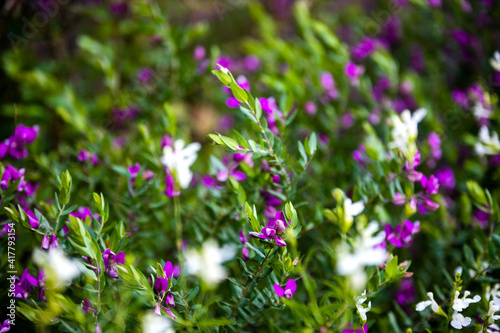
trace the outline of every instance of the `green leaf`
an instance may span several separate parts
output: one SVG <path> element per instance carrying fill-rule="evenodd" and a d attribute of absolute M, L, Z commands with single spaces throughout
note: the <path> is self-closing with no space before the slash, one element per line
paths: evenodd
<path fill-rule="evenodd" d="M 213 74 L 224 84 L 230 84 L 232 81 L 231 77 L 227 74 L 217 70 L 212 70 L 212 74 Z"/>
<path fill-rule="evenodd" d="M 467 186 L 471 195 L 479 204 L 486 205 L 487 203 L 486 196 L 484 191 L 478 183 L 474 181 L 467 181 Z"/>
<path fill-rule="evenodd" d="M 262 114 L 262 108 L 260 102 L 258 98 L 256 98 L 255 101 L 255 105 L 256 119 L 259 120 Z"/>
<path fill-rule="evenodd" d="M 385 270 L 386 275 L 388 280 L 390 280 L 395 277 L 396 277 L 397 273 L 398 265 L 398 257 L 396 254 L 387 264 Z"/>
<path fill-rule="evenodd" d="M 237 100 L 242 103 L 246 103 L 248 100 L 248 96 L 245 90 L 240 87 L 236 82 L 232 81 L 230 83 L 230 88 L 232 93 Z"/>
<path fill-rule="evenodd" d="M 315 133 L 313 133 L 310 138 L 309 141 L 309 148 L 310 156 L 312 156 L 315 152 L 317 149 L 317 138 Z"/>

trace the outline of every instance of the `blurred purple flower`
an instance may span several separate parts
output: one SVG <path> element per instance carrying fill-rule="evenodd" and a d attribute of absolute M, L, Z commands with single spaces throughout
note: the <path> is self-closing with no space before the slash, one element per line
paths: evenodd
<path fill-rule="evenodd" d="M 137 78 L 141 83 L 145 84 L 149 84 L 153 78 L 154 76 L 154 72 L 151 68 L 147 67 L 139 70 L 137 74 Z"/>
<path fill-rule="evenodd" d="M 251 55 L 244 57 L 243 64 L 244 68 L 248 71 L 256 71 L 260 66 L 260 60 L 257 56 Z"/>
<path fill-rule="evenodd" d="M 437 170 L 435 173 L 436 176 L 440 185 L 445 188 L 450 190 L 454 188 L 456 183 L 453 171 L 449 168 L 446 168 L 448 167 Z"/>
<path fill-rule="evenodd" d="M 122 266 L 125 262 L 125 253 L 122 251 L 115 255 L 116 254 L 109 249 L 106 249 L 102 256 L 105 267 L 105 271 L 107 271 L 110 277 L 115 278 L 119 278 L 118 273 L 117 264 L 122 264 Z"/>
<path fill-rule="evenodd" d="M 403 225 L 399 224 L 397 226 L 394 230 L 390 224 L 385 225 L 386 240 L 390 243 L 399 248 L 410 243 L 412 239 L 412 235 L 420 231 L 420 224 L 418 220 L 414 223 L 408 220 L 406 220 Z"/>
<path fill-rule="evenodd" d="M 354 60 L 361 61 L 365 59 L 371 55 L 376 50 L 378 46 L 378 42 L 376 39 L 369 37 L 365 37 L 356 45 L 352 47 L 351 52 L 351 56 L 352 56 Z"/>
<path fill-rule="evenodd" d="M 14 291 L 14 295 L 16 298 L 27 299 L 31 291 L 31 287 L 34 286 L 34 287 L 38 287 L 38 283 L 37 279 L 33 276 L 29 274 L 28 268 L 26 268 L 23 272 L 20 279 L 18 277 L 14 277 L 17 282 L 15 284 Z"/>
<path fill-rule="evenodd" d="M 56 235 L 50 235 L 52 236 L 45 235 L 42 240 L 41 248 L 45 250 L 53 249 L 58 248 L 58 243 Z"/>
<path fill-rule="evenodd" d="M 193 59 L 196 61 L 200 61 L 205 58 L 206 52 L 205 48 L 203 46 L 199 45 L 197 46 L 196 46 L 193 52 Z"/>

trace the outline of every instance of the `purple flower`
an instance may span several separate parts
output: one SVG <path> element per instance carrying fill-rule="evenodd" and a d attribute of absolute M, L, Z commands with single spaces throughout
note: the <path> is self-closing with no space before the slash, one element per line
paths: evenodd
<path fill-rule="evenodd" d="M 331 73 L 327 72 L 322 72 L 320 76 L 320 81 L 321 85 L 324 89 L 328 91 L 328 90 L 335 89 L 335 82 L 333 77 Z"/>
<path fill-rule="evenodd" d="M 117 17 L 124 16 L 128 14 L 129 12 L 129 7 L 128 3 L 124 1 L 119 1 L 121 2 L 114 2 L 110 4 L 110 10 L 112 14 L 113 15 Z"/>
<path fill-rule="evenodd" d="M 199 45 L 194 49 L 193 54 L 193 59 L 196 61 L 200 61 L 205 58 L 206 52 L 205 48 L 203 46 Z"/>
<path fill-rule="evenodd" d="M 23 273 L 20 279 L 16 277 L 17 282 L 15 284 L 14 292 L 14 296 L 17 298 L 27 299 L 28 296 L 31 291 L 31 286 L 38 287 L 38 283 L 37 279 L 33 276 L 29 274 L 28 268 L 26 268 Z"/>
<path fill-rule="evenodd" d="M 432 175 L 428 178 L 427 177 L 423 175 L 421 179 L 421 184 L 425 191 L 430 194 L 437 194 L 439 189 L 439 183 L 438 178 Z"/>
<path fill-rule="evenodd" d="M 485 229 L 488 225 L 490 215 L 489 213 L 482 210 L 475 210 L 473 214 L 473 218 L 476 223 L 481 227 L 479 228 Z"/>
<path fill-rule="evenodd" d="M 128 171 L 131 176 L 132 179 L 135 179 L 137 177 L 141 167 L 139 163 L 134 164 L 136 165 L 130 166 L 128 167 Z"/>
<path fill-rule="evenodd" d="M 294 279 L 289 279 L 286 284 L 285 288 L 284 289 L 279 285 L 278 284 L 274 284 L 274 289 L 278 297 L 285 297 L 291 299 L 294 294 L 297 288 L 297 287 L 296 283 Z"/>
<path fill-rule="evenodd" d="M 175 306 L 175 302 L 174 295 L 170 293 L 169 292 L 166 296 L 166 305 L 169 306 Z"/>
<path fill-rule="evenodd" d="M 96 310 L 95 309 L 90 301 L 86 298 L 83 300 L 83 304 L 82 309 L 85 314 L 88 315 L 89 310 L 95 313 Z"/>
<path fill-rule="evenodd" d="M 398 248 L 410 243 L 412 239 L 411 236 L 420 230 L 420 224 L 417 220 L 414 224 L 410 221 L 406 220 L 403 225 L 399 224 L 394 231 L 390 224 L 385 225 L 386 240 Z"/>
<path fill-rule="evenodd" d="M 415 299 L 416 293 L 413 283 L 411 279 L 403 279 L 400 283 L 399 287 L 397 291 L 396 298 L 397 303 L 402 306 L 413 303 Z"/>
<path fill-rule="evenodd" d="M 180 273 L 180 269 L 178 265 L 175 265 L 175 266 L 169 261 L 167 261 L 164 266 L 164 271 L 167 278 L 169 278 L 178 277 Z"/>
<path fill-rule="evenodd" d="M 17 143 L 22 144 L 32 143 L 36 138 L 39 130 L 39 127 L 35 125 L 35 126 L 31 128 L 25 126 L 21 124 L 19 124 L 16 128 L 14 132 L 13 138 Z"/>
<path fill-rule="evenodd" d="M 78 154 L 78 160 L 82 162 L 88 160 L 90 157 L 90 153 L 88 151 L 84 150 L 80 150 Z"/>
<path fill-rule="evenodd" d="M 442 152 L 440 148 L 441 144 L 441 140 L 438 134 L 433 132 L 431 132 L 428 137 L 428 142 L 431 149 L 431 154 L 434 159 L 438 160 L 442 157 Z"/>
<path fill-rule="evenodd" d="M 445 167 L 436 171 L 435 174 L 437 178 L 440 185 L 445 188 L 450 190 L 454 188 L 456 183 L 453 171 L 449 168 Z"/>
<path fill-rule="evenodd" d="M 96 154 L 93 154 L 91 157 L 91 161 L 93 166 L 96 166 L 99 162 L 99 160 Z"/>
<path fill-rule="evenodd" d="M 34 214 L 31 210 L 27 210 L 26 213 L 28 216 L 30 226 L 34 229 L 38 229 L 40 224 L 39 220 Z"/>
<path fill-rule="evenodd" d="M 315 103 L 311 101 L 307 101 L 304 105 L 304 109 L 307 114 L 311 116 L 315 114 L 316 114 L 317 110 L 316 104 Z"/>
<path fill-rule="evenodd" d="M 248 243 L 246 242 L 248 241 L 246 236 L 245 235 L 242 231 L 239 231 L 239 237 L 242 244 Z"/>
<path fill-rule="evenodd" d="M 228 69 L 231 70 L 233 66 L 233 61 L 231 58 L 224 56 L 220 56 L 215 62 L 216 65 L 219 65 Z"/>
<path fill-rule="evenodd" d="M 371 55 L 377 48 L 377 40 L 369 37 L 365 37 L 356 45 L 352 48 L 351 53 L 352 57 L 357 61 L 361 61 L 365 59 Z"/>
<path fill-rule="evenodd" d="M 145 84 L 149 84 L 153 78 L 154 76 L 154 72 L 151 68 L 147 67 L 145 68 L 140 69 L 137 75 L 137 79 L 142 83 Z"/>
<path fill-rule="evenodd" d="M 457 90 L 453 90 L 451 94 L 454 101 L 457 104 L 464 108 L 468 109 L 469 107 L 469 100 L 465 91 Z"/>
<path fill-rule="evenodd" d="M 260 66 L 260 60 L 257 56 L 251 55 L 244 57 L 243 64 L 244 68 L 249 71 L 256 71 Z"/>
<path fill-rule="evenodd" d="M 355 329 L 351 329 L 352 327 L 352 325 L 350 324 L 347 326 L 349 329 L 342 330 L 342 333 L 368 333 L 368 325 L 366 324 L 361 328 Z"/>
<path fill-rule="evenodd" d="M 242 250 L 242 254 L 243 260 L 247 261 L 249 258 L 249 249 L 247 247 L 243 247 Z"/>
<path fill-rule="evenodd" d="M 428 0 L 429 5 L 433 7 L 441 7 L 441 0 Z"/>
<path fill-rule="evenodd" d="M 346 75 L 349 79 L 352 85 L 358 85 L 359 83 L 359 78 L 364 72 L 364 67 L 362 66 L 358 66 L 351 61 L 349 61 L 346 65 L 344 69 Z"/>
<path fill-rule="evenodd" d="M 170 172 L 168 168 L 165 168 L 166 173 L 165 184 L 166 185 L 165 194 L 169 197 L 175 197 L 180 195 L 180 191 L 176 188 L 176 184 L 175 180 Z"/>
<path fill-rule="evenodd" d="M 122 264 L 122 266 L 125 262 L 125 253 L 122 251 L 117 254 L 117 255 L 109 249 L 106 249 L 102 256 L 105 267 L 105 271 L 107 271 L 110 277 L 114 278 L 118 278 L 118 275 L 117 264 Z"/>
<path fill-rule="evenodd" d="M 165 147 L 169 146 L 169 147 L 173 146 L 173 140 L 170 135 L 166 134 L 162 136 L 161 143 L 161 148 L 163 149 Z"/>
<path fill-rule="evenodd" d="M 10 321 L 11 320 L 7 319 L 2 323 L 0 323 L 0 333 L 4 333 L 10 331 Z"/>
<path fill-rule="evenodd" d="M 397 206 L 401 206 L 405 204 L 406 200 L 406 197 L 402 194 L 398 192 L 395 192 L 394 195 L 394 201 L 393 199 L 392 203 Z"/>
<path fill-rule="evenodd" d="M 73 217 L 81 219 L 83 221 L 85 221 L 87 218 L 88 216 L 91 220 L 93 216 L 94 217 L 88 207 L 85 207 L 81 206 L 83 207 L 78 207 L 78 209 L 74 212 L 69 213 L 69 215 L 73 216 Z M 99 216 L 95 216 L 96 220 L 98 217 Z"/>
<path fill-rule="evenodd" d="M 53 249 L 58 248 L 58 243 L 56 235 L 50 235 L 52 236 L 45 235 L 42 240 L 42 243 L 41 248 L 45 250 Z"/>
<path fill-rule="evenodd" d="M 149 170 L 145 170 L 142 175 L 142 178 L 147 181 L 152 179 L 154 175 L 153 171 Z"/>
<path fill-rule="evenodd" d="M 168 278 L 165 278 L 157 276 L 154 286 L 155 291 L 160 294 L 164 293 L 168 288 Z"/>
<path fill-rule="evenodd" d="M 440 208 L 439 204 L 434 202 L 428 198 L 424 197 L 421 201 L 421 203 L 418 207 L 418 209 L 419 213 L 424 214 L 435 211 Z"/>

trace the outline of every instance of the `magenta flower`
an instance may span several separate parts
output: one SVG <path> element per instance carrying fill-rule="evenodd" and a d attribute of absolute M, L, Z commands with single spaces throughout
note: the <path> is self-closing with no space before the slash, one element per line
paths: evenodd
<path fill-rule="evenodd" d="M 164 266 L 164 271 L 167 278 L 169 278 L 178 277 L 180 273 L 180 267 L 177 265 L 174 266 L 170 261 L 167 261 Z"/>
<path fill-rule="evenodd" d="M 430 194 L 437 194 L 439 189 L 439 183 L 438 178 L 432 175 L 428 178 L 427 177 L 423 175 L 421 178 L 421 184 L 425 191 Z"/>
<path fill-rule="evenodd" d="M 170 135 L 166 134 L 162 136 L 161 143 L 161 147 L 162 149 L 167 146 L 173 146 L 173 140 Z"/>
<path fill-rule="evenodd" d="M 14 296 L 17 298 L 27 299 L 31 291 L 31 286 L 38 287 L 38 283 L 37 279 L 33 276 L 29 274 L 28 268 L 26 268 L 23 272 L 20 279 L 17 277 L 15 277 L 16 281 L 14 291 Z"/>
<path fill-rule="evenodd" d="M 152 179 L 154 175 L 153 171 L 149 170 L 145 170 L 142 175 L 143 179 L 147 181 Z"/>
<path fill-rule="evenodd" d="M 155 291 L 159 293 L 160 294 L 164 293 L 168 288 L 168 278 L 165 278 L 157 276 L 154 286 Z"/>
<path fill-rule="evenodd" d="M 166 296 L 166 302 L 167 306 L 175 306 L 175 299 L 173 294 L 169 293 Z"/>
<path fill-rule="evenodd" d="M 378 41 L 376 39 L 368 37 L 365 37 L 356 45 L 352 48 L 351 53 L 352 57 L 357 61 L 361 61 L 365 59 L 371 55 L 376 50 L 378 45 Z"/>
<path fill-rule="evenodd" d="M 58 248 L 58 243 L 56 235 L 50 235 L 52 236 L 45 235 L 42 240 L 42 243 L 41 248 L 45 250 L 53 249 Z"/>
<path fill-rule="evenodd" d="M 405 305 L 413 303 L 415 299 L 416 293 L 413 283 L 411 279 L 403 279 L 405 280 L 401 280 L 396 296 L 396 300 L 399 305 Z"/>
<path fill-rule="evenodd" d="M 261 229 L 260 233 L 254 232 L 249 232 L 250 238 L 257 238 L 274 241 L 276 245 L 281 246 L 286 246 L 286 242 L 281 238 L 282 233 L 284 232 L 289 225 L 286 221 L 282 212 L 278 211 L 275 215 L 275 217 L 269 220 L 266 227 Z"/>
<path fill-rule="evenodd" d="M 34 214 L 31 210 L 27 210 L 26 213 L 28 216 L 30 226 L 34 229 L 38 229 L 40 224 L 39 220 Z"/>
<path fill-rule="evenodd" d="M 248 243 L 246 242 L 248 241 L 246 236 L 245 235 L 242 231 L 239 231 L 239 237 L 242 244 Z"/>
<path fill-rule="evenodd" d="M 194 49 L 193 54 L 193 59 L 196 61 L 200 61 L 205 58 L 206 52 L 205 48 L 203 46 L 199 45 Z"/>
<path fill-rule="evenodd" d="M 78 154 L 78 160 L 82 162 L 88 160 L 90 157 L 91 156 L 89 152 L 85 150 L 80 150 Z"/>
<path fill-rule="evenodd" d="M 110 277 L 114 278 L 118 278 L 119 276 L 118 275 L 117 264 L 122 264 L 122 266 L 125 262 L 125 253 L 122 251 L 117 254 L 117 255 L 109 249 L 106 249 L 102 256 L 105 267 L 105 271 L 107 271 Z"/>
<path fill-rule="evenodd" d="M 392 203 L 397 206 L 401 206 L 405 204 L 406 200 L 406 197 L 402 194 L 398 193 L 400 192 L 395 192 L 394 195 L 394 201 L 393 199 Z"/>
<path fill-rule="evenodd" d="M 455 183 L 456 183 L 453 171 L 449 168 L 443 168 L 436 171 L 435 174 L 437 178 L 439 183 L 443 188 L 451 190 L 455 187 Z"/>
<path fill-rule="evenodd" d="M 297 287 L 296 283 L 294 279 L 289 279 L 286 284 L 285 288 L 283 289 L 280 285 L 276 284 L 274 284 L 274 289 L 278 297 L 285 297 L 290 299 L 294 295 L 297 288 Z"/>
<path fill-rule="evenodd" d="M 80 219 L 83 221 L 84 221 L 88 218 L 92 219 L 92 217 L 98 219 L 98 216 L 93 216 L 89 208 L 87 207 L 82 207 L 84 206 L 80 207 L 77 207 L 79 208 L 75 211 L 68 214 L 74 217 Z"/>
<path fill-rule="evenodd" d="M 317 110 L 316 104 L 312 101 L 307 101 L 304 105 L 304 109 L 307 114 L 311 116 L 315 114 L 316 114 Z"/>
<path fill-rule="evenodd" d="M 7 319 L 2 323 L 0 323 L 0 333 L 4 333 L 10 331 L 10 321 L 11 320 Z"/>
<path fill-rule="evenodd" d="M 253 55 L 249 55 L 244 58 L 243 63 L 244 68 L 249 71 L 256 71 L 260 66 L 260 59 L 256 56 Z"/>
<path fill-rule="evenodd" d="M 368 325 L 366 324 L 361 328 L 355 329 L 351 329 L 352 327 L 352 325 L 350 324 L 348 325 L 349 329 L 342 330 L 342 333 L 368 333 Z"/>
<path fill-rule="evenodd" d="M 410 243 L 412 239 L 412 235 L 416 233 L 420 230 L 420 224 L 417 220 L 414 224 L 410 221 L 406 220 L 403 226 L 399 224 L 394 231 L 390 224 L 385 225 L 386 240 L 395 246 L 399 248 Z"/>
<path fill-rule="evenodd" d="M 132 180 L 136 178 L 137 177 L 139 172 L 141 168 L 140 164 L 138 163 L 134 164 L 136 165 L 130 166 L 128 167 L 128 171 L 131 176 Z"/>
<path fill-rule="evenodd" d="M 153 78 L 154 76 L 154 72 L 151 68 L 147 67 L 145 68 L 140 69 L 137 75 L 137 79 L 142 83 L 145 84 L 149 84 Z"/>
<path fill-rule="evenodd" d="M 0 159 L 4 158 L 7 154 L 16 159 L 20 159 L 24 158 L 28 155 L 28 151 L 25 149 L 25 145 L 33 142 L 36 138 L 39 130 L 38 126 L 29 127 L 19 124 L 15 129 L 13 135 L 0 144 Z"/>
<path fill-rule="evenodd" d="M 83 301 L 82 309 L 85 314 L 88 315 L 89 311 L 95 312 L 96 311 L 91 302 L 86 298 Z"/>
<path fill-rule="evenodd" d="M 358 85 L 359 83 L 359 78 L 364 72 L 364 67 L 362 66 L 358 66 L 351 61 L 349 61 L 346 65 L 344 69 L 346 75 L 349 79 L 352 85 Z"/>
<path fill-rule="evenodd" d="M 176 188 L 176 184 L 175 180 L 170 172 L 168 168 L 165 168 L 166 173 L 165 184 L 166 185 L 165 194 L 169 197 L 175 197 L 180 195 L 180 191 Z"/>

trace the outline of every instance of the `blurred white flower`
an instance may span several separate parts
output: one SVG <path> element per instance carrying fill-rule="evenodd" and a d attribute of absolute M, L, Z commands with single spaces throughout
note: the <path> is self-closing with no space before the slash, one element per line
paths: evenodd
<path fill-rule="evenodd" d="M 353 204 L 351 199 L 349 198 L 345 198 L 343 206 L 345 220 L 348 224 L 352 224 L 353 220 L 353 217 L 359 215 L 364 209 L 364 202 L 360 201 L 354 203 Z"/>
<path fill-rule="evenodd" d="M 467 317 L 464 317 L 462 314 L 458 313 L 454 313 L 452 317 L 451 326 L 455 328 L 456 329 L 462 329 L 462 328 L 467 326 L 470 325 L 471 321 L 471 318 Z"/>
<path fill-rule="evenodd" d="M 419 312 L 424 310 L 430 305 L 433 312 L 438 312 L 439 310 L 439 306 L 435 300 L 432 292 L 428 292 L 427 295 L 430 299 L 430 301 L 426 301 L 420 302 L 416 305 L 416 311 L 420 311 Z"/>
<path fill-rule="evenodd" d="M 70 283 L 72 279 L 76 278 L 81 272 L 76 262 L 67 258 L 65 254 L 62 250 L 56 248 L 46 252 L 36 248 L 33 254 L 33 259 L 36 264 L 44 269 L 47 279 L 53 283 L 55 288 L 60 288 L 65 286 Z"/>
<path fill-rule="evenodd" d="M 482 103 L 478 102 L 477 101 L 473 108 L 473 113 L 477 119 L 481 119 L 484 118 L 489 119 L 491 116 L 493 112 L 493 111 L 484 107 Z"/>
<path fill-rule="evenodd" d="M 479 133 L 479 142 L 475 146 L 476 153 L 481 156 L 486 155 L 494 155 L 500 153 L 500 141 L 497 133 L 495 132 L 492 133 L 491 138 L 487 126 L 482 126 Z"/>
<path fill-rule="evenodd" d="M 165 146 L 163 149 L 163 155 L 161 159 L 162 164 L 166 166 L 171 172 L 175 174 L 181 188 L 187 188 L 192 180 L 193 175 L 190 169 L 191 166 L 195 161 L 197 157 L 197 152 L 201 149 L 201 145 L 198 143 L 191 143 L 184 148 L 185 142 L 181 139 L 179 139 L 174 142 L 173 146 Z"/>
<path fill-rule="evenodd" d="M 142 318 L 142 331 L 146 333 L 175 333 L 175 331 L 172 327 L 172 321 L 164 316 L 159 316 L 149 311 L 148 314 Z"/>
<path fill-rule="evenodd" d="M 400 116 L 394 115 L 391 116 L 393 126 L 392 133 L 392 142 L 388 145 L 392 148 L 396 148 L 401 151 L 408 161 L 412 162 L 417 149 L 415 142 L 418 135 L 418 125 L 423 119 L 427 113 L 426 109 L 420 108 L 413 112 L 413 114 L 408 110 L 403 111 Z"/>
<path fill-rule="evenodd" d="M 500 307 L 493 301 L 490 301 L 489 303 L 488 318 L 488 322 L 489 324 L 493 324 L 496 320 L 500 319 L 500 315 L 495 315 L 496 312 L 500 311 Z"/>
<path fill-rule="evenodd" d="M 350 275 L 352 286 L 355 290 L 362 288 L 366 280 L 366 276 L 364 272 L 364 267 L 383 264 L 387 258 L 387 251 L 379 245 L 385 240 L 385 232 L 383 231 L 375 235 L 379 228 L 378 223 L 373 221 L 365 228 L 358 231 L 359 235 L 354 241 L 352 245 L 352 251 L 350 251 L 347 245 L 343 245 L 338 251 L 337 271 L 341 275 Z"/>
<path fill-rule="evenodd" d="M 493 58 L 490 59 L 490 63 L 493 68 L 497 71 L 500 72 L 500 52 L 498 51 L 497 50 L 494 54 Z"/>
<path fill-rule="evenodd" d="M 235 245 L 226 245 L 221 248 L 219 248 L 216 242 L 212 240 L 208 240 L 203 245 L 200 251 L 193 249 L 187 250 L 185 254 L 187 272 L 190 274 L 199 276 L 202 280 L 210 286 L 212 286 L 221 281 L 227 276 L 226 270 L 221 264 L 234 258 L 236 250 Z"/>

